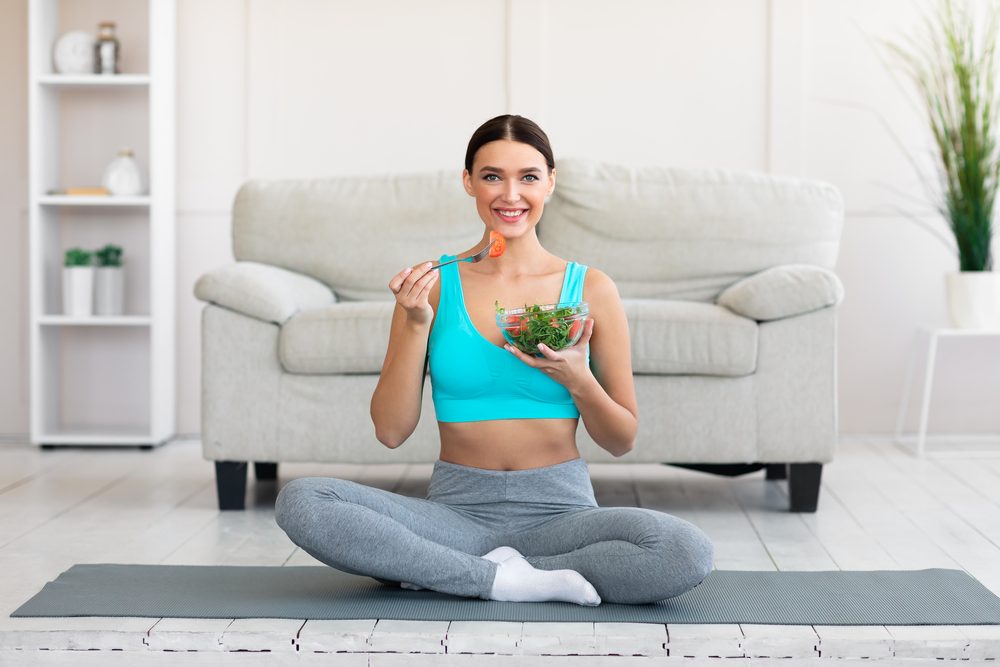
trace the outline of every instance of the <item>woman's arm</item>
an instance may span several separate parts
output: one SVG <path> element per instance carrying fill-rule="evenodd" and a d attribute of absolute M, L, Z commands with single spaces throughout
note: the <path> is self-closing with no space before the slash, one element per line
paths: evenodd
<path fill-rule="evenodd" d="M 588 319 L 580 340 L 572 347 L 554 351 L 539 345 L 542 358 L 525 354 L 510 344 L 504 347 L 527 365 L 539 369 L 567 388 L 571 395 L 588 432 L 597 444 L 617 457 L 633 450 L 638 426 L 638 411 L 632 373 L 629 330 L 624 310 L 614 282 L 604 273 L 590 268 L 586 275 L 584 290 L 592 317 Z M 590 365 L 586 359 L 586 346 L 590 343 Z"/>
<path fill-rule="evenodd" d="M 406 277 L 401 273 L 390 282 L 390 287 L 397 296 L 397 302 L 393 314 L 387 350 L 378 382 L 371 399 L 370 412 L 378 441 L 390 448 L 397 448 L 414 432 L 420 418 L 425 371 L 426 352 L 434 314 L 429 302 L 429 293 L 437 283 L 438 271 L 425 272 L 424 265 L 418 265 Z"/>
<path fill-rule="evenodd" d="M 632 369 L 628 323 L 616 285 L 606 274 L 591 267 L 586 274 L 585 289 L 593 323 L 590 338 L 590 374 L 584 374 L 580 381 L 568 387 L 588 432 L 595 442 L 616 457 L 621 456 L 634 448 L 638 425 L 638 411 Z"/>

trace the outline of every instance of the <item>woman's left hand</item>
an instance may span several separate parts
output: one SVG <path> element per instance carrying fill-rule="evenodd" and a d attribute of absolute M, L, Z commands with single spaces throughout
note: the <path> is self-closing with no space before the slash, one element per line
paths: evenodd
<path fill-rule="evenodd" d="M 590 340 L 594 325 L 594 319 L 588 318 L 585 324 L 584 330 L 578 342 L 570 347 L 555 351 L 542 344 L 537 345 L 543 357 L 538 357 L 524 353 L 509 343 L 504 347 L 526 364 L 541 371 L 571 391 L 577 386 L 581 386 L 592 374 L 588 364 L 586 347 Z"/>

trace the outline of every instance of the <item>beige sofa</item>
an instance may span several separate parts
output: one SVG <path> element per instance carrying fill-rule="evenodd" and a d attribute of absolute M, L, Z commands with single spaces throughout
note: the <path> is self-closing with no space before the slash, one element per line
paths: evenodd
<path fill-rule="evenodd" d="M 788 478 L 792 511 L 816 511 L 822 464 L 832 460 L 836 435 L 836 308 L 844 293 L 834 268 L 844 215 L 841 194 L 829 184 L 752 172 L 628 167 L 579 159 L 564 159 L 558 163 L 557 185 L 537 230 L 542 243 L 553 254 L 604 270 L 617 282 L 629 320 L 640 424 L 635 450 L 615 459 L 591 440 L 581 422 L 578 442 L 582 457 L 591 462 L 661 462 L 722 474 L 741 474 L 766 467 L 767 479 Z M 432 462 L 438 457 L 438 436 L 428 377 L 421 420 L 408 442 L 393 451 L 377 443 L 368 405 L 384 358 L 394 300 L 386 282 L 402 267 L 472 247 L 481 239 L 482 224 L 460 182 L 460 170 L 432 173 L 326 179 L 246 182 L 235 198 L 232 227 L 235 262 L 199 277 L 194 294 L 207 303 L 202 312 L 202 437 L 204 458 L 215 462 L 220 508 L 243 509 L 248 463 L 255 462 L 257 479 L 274 479 L 279 462 Z"/>

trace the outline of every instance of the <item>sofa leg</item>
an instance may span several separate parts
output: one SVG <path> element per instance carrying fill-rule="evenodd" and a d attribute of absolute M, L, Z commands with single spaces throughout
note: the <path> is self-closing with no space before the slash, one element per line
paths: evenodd
<path fill-rule="evenodd" d="M 255 478 L 260 481 L 276 480 L 278 464 L 275 462 L 254 462 Z"/>
<path fill-rule="evenodd" d="M 787 464 L 766 464 L 766 480 L 783 480 L 787 478 Z"/>
<path fill-rule="evenodd" d="M 822 467 L 822 463 L 791 463 L 789 474 L 790 512 L 815 512 L 818 504 Z"/>
<path fill-rule="evenodd" d="M 220 510 L 245 510 L 245 499 L 247 476 L 247 461 L 215 461 L 216 481 L 218 500 Z"/>

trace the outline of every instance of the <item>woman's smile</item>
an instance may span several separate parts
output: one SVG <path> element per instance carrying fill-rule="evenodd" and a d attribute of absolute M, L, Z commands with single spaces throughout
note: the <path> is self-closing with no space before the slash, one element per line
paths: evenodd
<path fill-rule="evenodd" d="M 507 223 L 515 223 L 519 222 L 525 218 L 528 209 L 520 208 L 494 208 L 493 211 L 497 217 Z"/>

